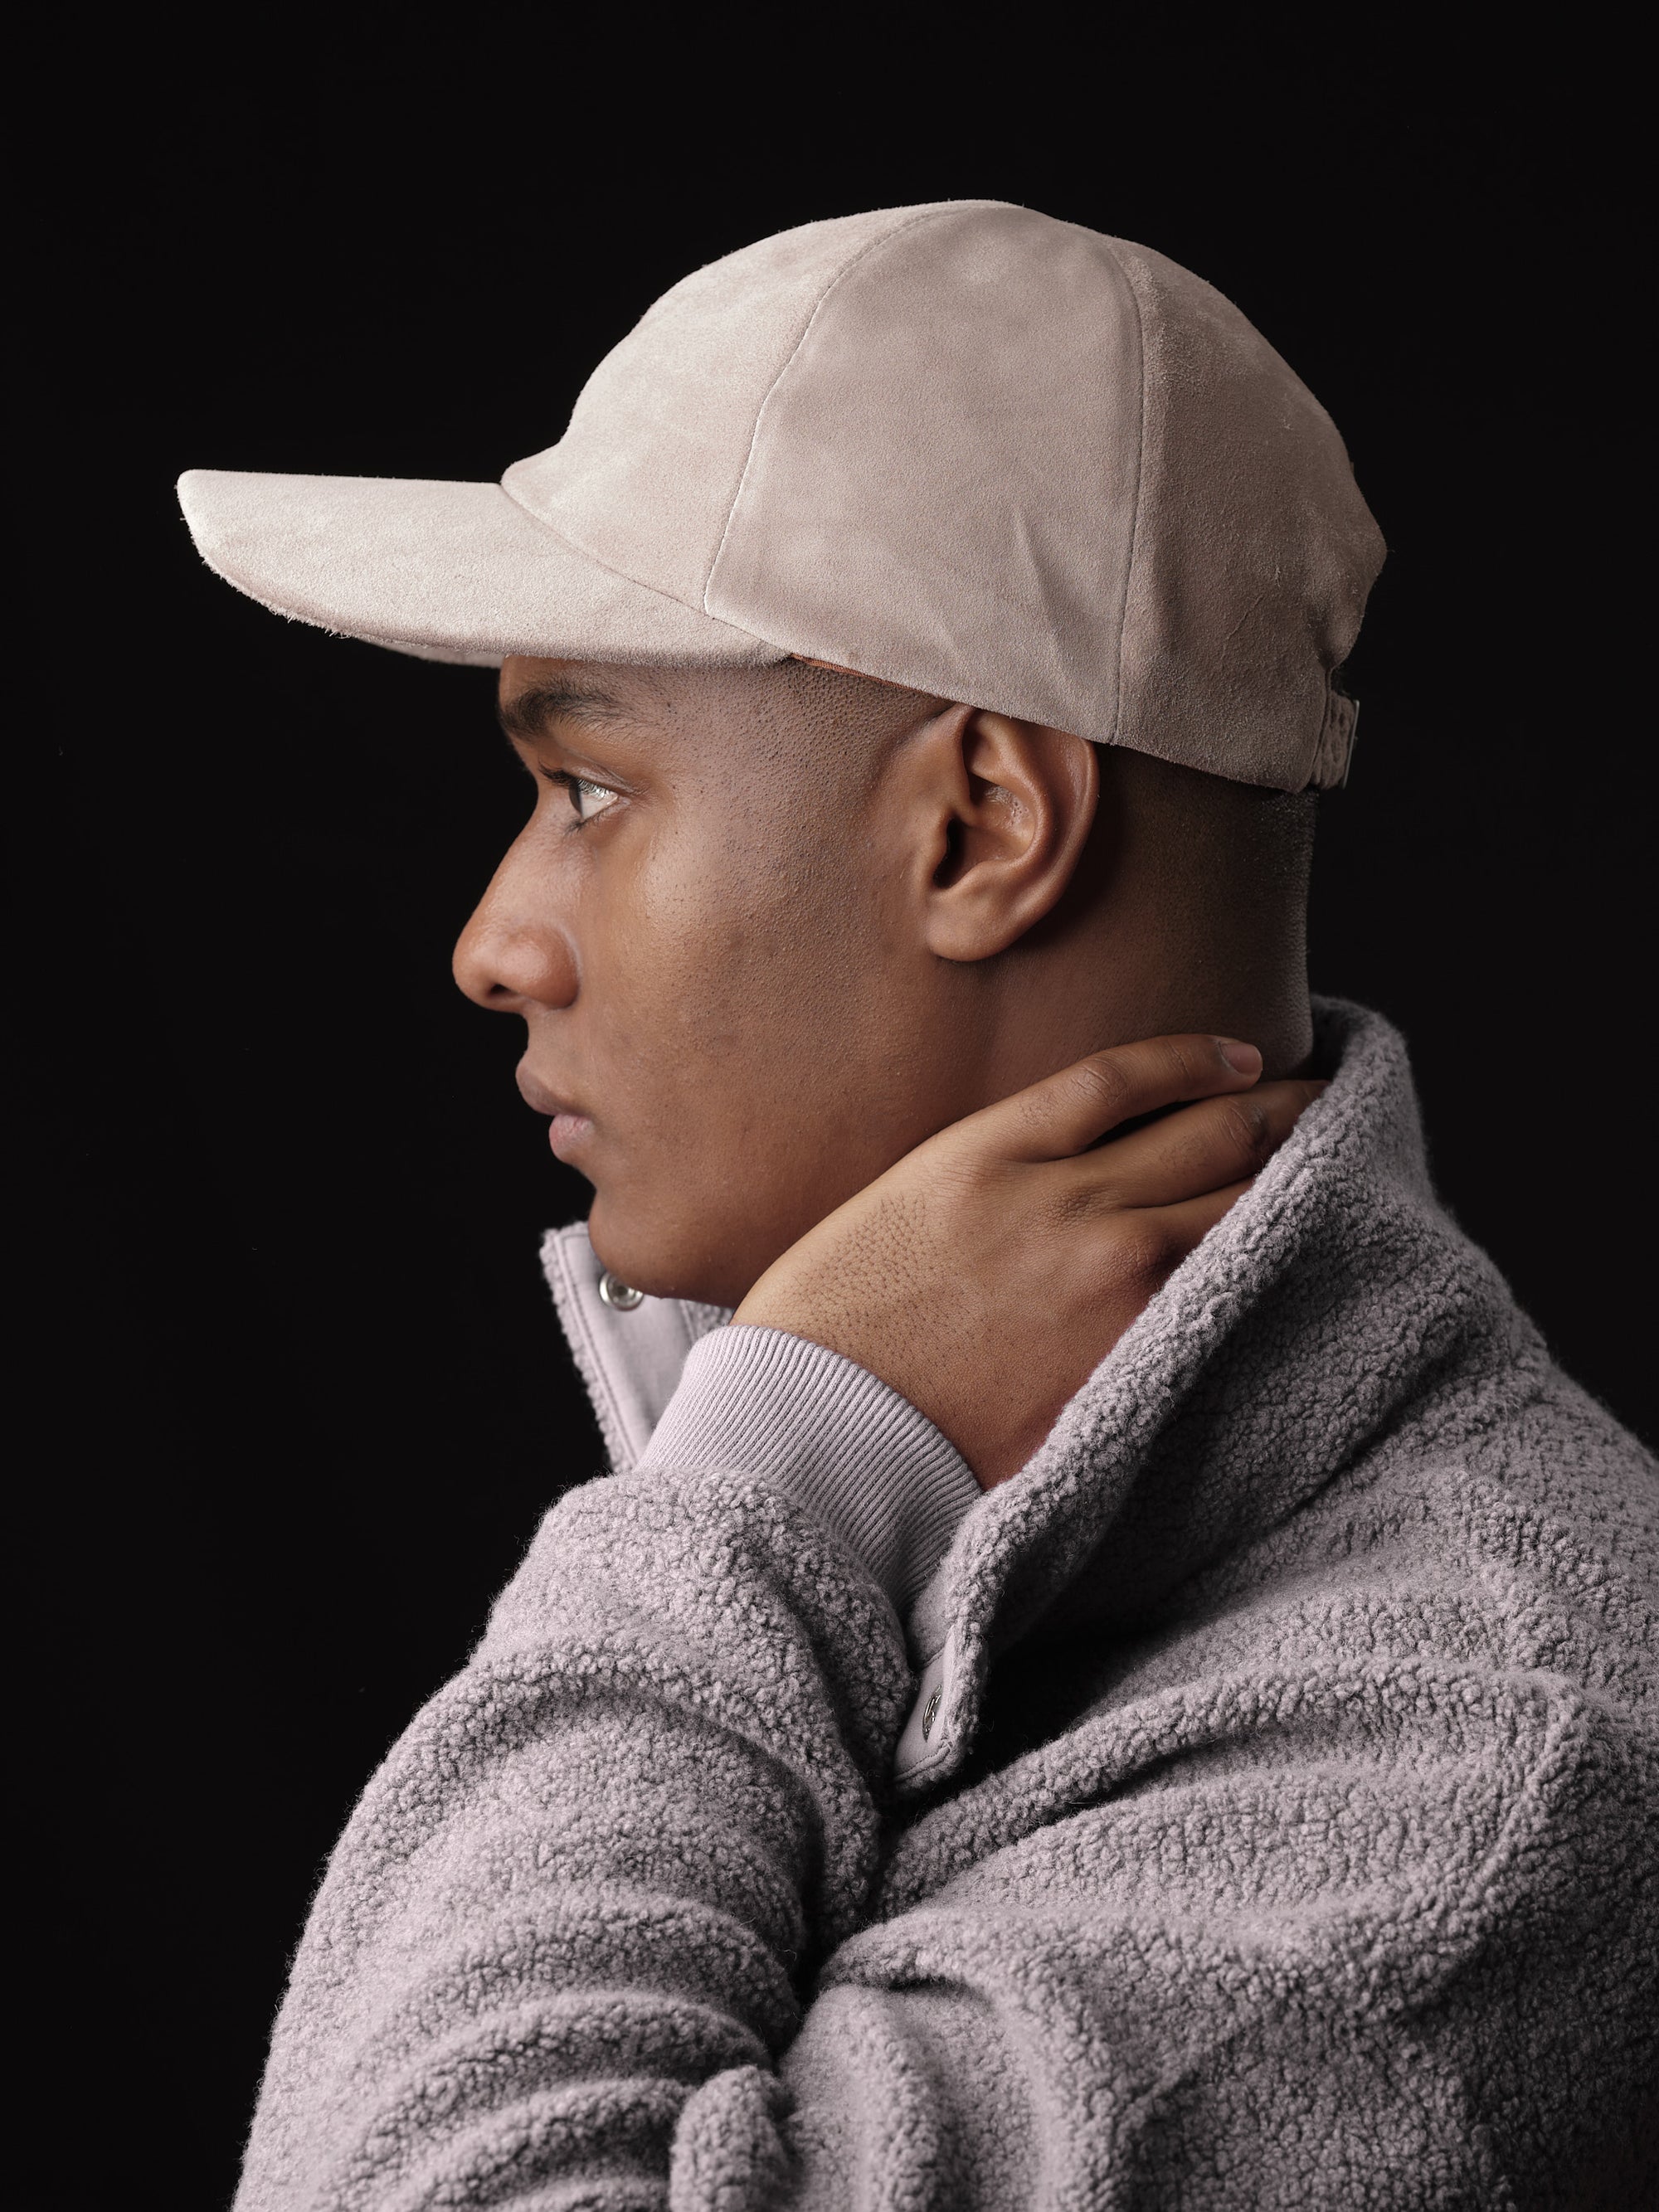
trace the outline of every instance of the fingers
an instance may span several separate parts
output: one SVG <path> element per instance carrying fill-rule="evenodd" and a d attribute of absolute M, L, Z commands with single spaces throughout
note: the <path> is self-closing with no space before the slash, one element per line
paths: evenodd
<path fill-rule="evenodd" d="M 1294 1079 L 1261 1085 L 1238 1095 L 1212 1098 L 1192 1105 L 1073 1162 L 1072 1170 L 1079 1185 L 1085 1184 L 1114 1209 L 1174 1206 L 1255 1176 L 1284 1141 L 1308 1106 L 1328 1086 L 1322 1082 Z"/>
<path fill-rule="evenodd" d="M 1261 1055 L 1253 1046 L 1207 1035 L 1188 1034 L 1136 1042 L 1097 1053 L 957 1124 L 958 1139 L 1006 1159 L 1030 1162 L 1060 1159 L 1082 1152 L 1120 1124 L 1173 1103 L 1247 1090 L 1260 1076 Z"/>
<path fill-rule="evenodd" d="M 1176 1205 L 1162 1207 L 1150 1217 L 1158 1224 L 1170 1263 L 1167 1272 L 1171 1273 L 1251 1188 L 1255 1178 L 1247 1178 Z"/>

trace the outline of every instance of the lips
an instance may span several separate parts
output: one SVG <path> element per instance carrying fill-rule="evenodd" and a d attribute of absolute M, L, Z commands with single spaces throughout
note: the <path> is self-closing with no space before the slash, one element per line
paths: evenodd
<path fill-rule="evenodd" d="M 579 1108 L 568 1099 L 546 1088 L 532 1073 L 521 1065 L 515 1072 L 515 1081 L 521 1096 L 532 1110 L 546 1115 L 585 1117 Z"/>
<path fill-rule="evenodd" d="M 592 1118 L 546 1087 L 521 1065 L 514 1075 L 520 1092 L 532 1109 L 551 1117 L 549 1133 L 550 1146 L 555 1155 L 562 1159 L 568 1158 L 593 1132 Z"/>

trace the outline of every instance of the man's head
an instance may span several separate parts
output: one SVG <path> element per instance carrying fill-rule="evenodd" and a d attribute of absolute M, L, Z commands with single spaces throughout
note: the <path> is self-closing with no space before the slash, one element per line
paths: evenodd
<path fill-rule="evenodd" d="M 967 200 L 873 210 L 763 239 L 677 283 L 593 371 L 559 441 L 485 484 L 190 472 L 179 489 L 198 546 L 220 574 L 278 611 L 409 653 L 501 667 L 503 712 L 544 794 L 464 938 L 457 965 L 473 996 L 529 1017 L 531 1092 L 586 1111 L 559 1139 L 597 1184 L 592 1233 L 602 1258 L 641 1288 L 732 1299 L 799 1231 L 942 1122 L 1111 1040 L 1175 1028 L 1231 1028 L 1284 1070 L 1309 1049 L 1301 934 L 1311 791 L 1345 779 L 1355 711 L 1336 679 L 1383 551 L 1331 420 L 1260 332 L 1211 286 L 1150 249 L 1006 203 Z"/>
<path fill-rule="evenodd" d="M 501 670 L 501 718 L 537 785 L 536 806 L 458 946 L 457 979 L 479 1003 L 523 1016 L 530 1031 L 520 1081 L 532 1104 L 556 1112 L 555 1145 L 596 1187 L 591 1233 L 604 1261 L 641 1288 L 734 1304 L 773 1259 L 827 1212 L 937 1128 L 1099 1046 L 1166 1030 L 1210 1028 L 1258 1042 L 1273 1073 L 1299 1064 L 1309 1047 L 1302 933 L 1312 797 L 1254 789 L 959 702 L 795 661 L 756 670 L 676 672 L 514 657 Z"/>

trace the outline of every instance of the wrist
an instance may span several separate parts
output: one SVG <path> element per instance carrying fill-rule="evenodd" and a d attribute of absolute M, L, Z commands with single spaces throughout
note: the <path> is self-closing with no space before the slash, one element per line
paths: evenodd
<path fill-rule="evenodd" d="M 693 1471 L 719 1469 L 760 1475 L 826 1522 L 866 1567 L 902 1617 L 944 1554 L 957 1526 L 981 1494 L 974 1474 L 947 1438 L 914 1405 L 876 1376 L 833 1349 L 780 1328 L 744 1321 L 739 1317 L 701 1340 L 688 1357 L 684 1373 L 640 1465 Z"/>

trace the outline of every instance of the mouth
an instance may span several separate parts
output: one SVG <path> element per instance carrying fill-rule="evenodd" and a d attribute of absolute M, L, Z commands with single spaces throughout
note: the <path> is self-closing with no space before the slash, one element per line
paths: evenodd
<path fill-rule="evenodd" d="M 556 1156 L 564 1159 L 593 1132 L 592 1117 L 548 1089 L 521 1065 L 514 1077 L 521 1096 L 534 1112 L 550 1116 L 550 1145 Z"/>

